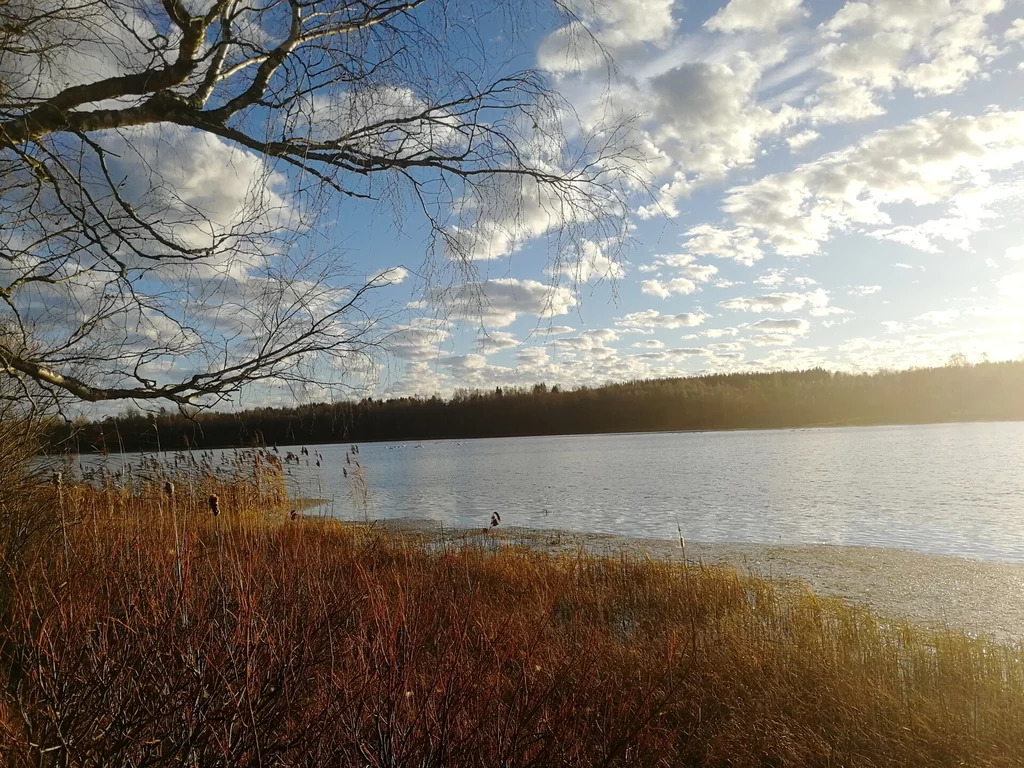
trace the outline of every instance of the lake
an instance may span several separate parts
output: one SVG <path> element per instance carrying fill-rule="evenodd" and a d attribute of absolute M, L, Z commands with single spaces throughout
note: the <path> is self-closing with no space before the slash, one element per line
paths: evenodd
<path fill-rule="evenodd" d="M 309 446 L 309 462 L 287 465 L 293 492 L 330 501 L 318 510 L 345 519 L 431 519 L 452 527 L 486 527 L 495 511 L 505 525 L 675 540 L 678 525 L 687 541 L 790 545 L 868 545 L 1007 562 L 1024 562 L 1024 422 L 1006 422 L 722 432 L 621 434 L 362 444 L 357 455 L 368 489 L 366 505 L 353 502 L 352 479 L 343 477 L 347 445 Z M 297 447 L 280 446 L 282 456 Z"/>

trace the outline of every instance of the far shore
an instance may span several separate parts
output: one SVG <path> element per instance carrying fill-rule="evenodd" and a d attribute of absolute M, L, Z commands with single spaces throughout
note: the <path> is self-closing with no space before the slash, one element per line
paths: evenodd
<path fill-rule="evenodd" d="M 968 419 L 951 418 L 943 420 L 913 421 L 874 421 L 803 423 L 785 426 L 773 425 L 764 426 L 716 427 L 685 429 L 664 429 L 591 432 L 534 432 L 522 434 L 475 436 L 457 436 L 335 440 L 326 442 L 306 441 L 272 444 L 279 448 L 290 448 L 332 445 L 365 444 L 397 444 L 540 438 L 652 435 L 787 431 L 885 427 L 906 427 L 961 424 L 995 424 L 1024 422 L 1024 419 L 1014 418 L 994 419 L 990 418 Z M 188 450 L 196 451 L 268 448 L 271 444 L 246 444 L 237 442 L 197 446 Z M 107 451 L 107 456 L 136 455 L 140 453 L 183 453 L 186 449 L 156 448 L 141 450 Z M 100 455 L 102 451 L 85 449 L 76 452 L 59 452 L 48 454 L 57 457 L 68 455 Z"/>

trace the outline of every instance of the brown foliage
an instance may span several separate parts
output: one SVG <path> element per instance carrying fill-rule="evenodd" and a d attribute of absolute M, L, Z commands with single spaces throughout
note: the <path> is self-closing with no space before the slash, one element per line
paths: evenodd
<path fill-rule="evenodd" d="M 1018 765 L 1024 757 L 1024 686 L 1021 651 L 951 633 L 928 635 L 836 602 L 782 595 L 766 583 L 711 569 L 632 560 L 552 556 L 511 548 L 436 547 L 330 522 L 290 521 L 273 482 L 263 480 L 273 499 L 210 478 L 175 481 L 172 494 L 154 482 L 134 491 L 75 487 L 68 495 L 73 518 L 66 555 L 58 537 L 18 575 L 3 645 L 5 694 L 0 712 L 0 749 L 10 765 L 329 765 L 334 766 L 771 765 Z M 206 500 L 216 492 L 223 514 L 212 516 Z"/>

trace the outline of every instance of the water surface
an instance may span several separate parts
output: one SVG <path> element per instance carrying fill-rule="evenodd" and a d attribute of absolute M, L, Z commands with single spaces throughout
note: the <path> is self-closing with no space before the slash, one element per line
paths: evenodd
<path fill-rule="evenodd" d="M 750 543 L 789 546 L 830 544 L 890 547 L 980 559 L 1024 563 L 1024 422 L 782 430 L 568 436 L 362 444 L 357 456 L 369 491 L 365 506 L 345 475 L 347 445 L 309 446 L 310 455 L 286 466 L 293 492 L 329 500 L 320 510 L 344 519 L 433 519 L 451 527 L 487 527 L 493 511 L 501 515 L 502 524 L 655 539 L 676 539 L 678 526 L 687 540 L 714 543 Z M 279 446 L 282 456 L 299 448 Z"/>
<path fill-rule="evenodd" d="M 676 539 L 678 525 L 686 538 L 696 541 L 807 545 L 824 544 L 881 546 L 984 559 L 1024 562 L 1024 422 L 785 430 L 568 436 L 362 444 L 358 457 L 369 488 L 368 505 L 354 504 L 342 471 L 348 445 L 316 446 L 323 459 L 288 466 L 295 489 L 303 493 L 331 499 L 325 510 L 345 519 L 407 518 L 436 520 L 451 526 L 487 526 L 493 511 L 500 513 L 503 524 L 659 539 Z"/>

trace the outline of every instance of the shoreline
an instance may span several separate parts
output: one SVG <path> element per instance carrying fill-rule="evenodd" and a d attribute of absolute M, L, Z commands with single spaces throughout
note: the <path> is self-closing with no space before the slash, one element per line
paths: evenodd
<path fill-rule="evenodd" d="M 809 588 L 817 594 L 865 606 L 880 616 L 907 620 L 932 630 L 955 629 L 1003 643 L 1024 643 L 1024 564 L 1001 563 L 882 547 L 827 545 L 724 544 L 686 541 L 685 562 L 690 565 L 724 566 L 795 590 Z M 632 556 L 679 562 L 684 558 L 677 542 L 612 535 L 514 527 L 490 529 L 448 528 L 429 520 L 393 519 L 373 521 L 368 525 L 394 534 L 415 537 L 427 544 L 459 544 L 524 547 L 554 554 L 585 553 L 600 556 Z M 366 522 L 338 521 L 346 525 L 367 527 Z"/>
<path fill-rule="evenodd" d="M 680 429 L 633 430 L 594 432 L 562 432 L 475 436 L 386 438 L 334 440 L 329 442 L 303 441 L 287 444 L 272 444 L 280 449 L 331 445 L 419 443 L 566 437 L 571 438 L 609 436 L 689 434 L 704 434 L 750 432 L 791 431 L 829 429 L 860 429 L 880 427 L 915 427 L 963 424 L 996 424 L 1024 422 L 1022 418 L 952 418 L 943 420 L 911 421 L 876 421 L 804 423 L 789 425 L 722 427 L 707 427 Z M 74 452 L 48 452 L 39 455 L 49 458 L 60 458 L 68 456 L 92 456 L 96 455 L 115 456 L 146 454 L 238 450 L 269 449 L 267 444 L 233 444 L 207 445 L 187 449 L 135 449 L 120 451 L 81 450 Z"/>

